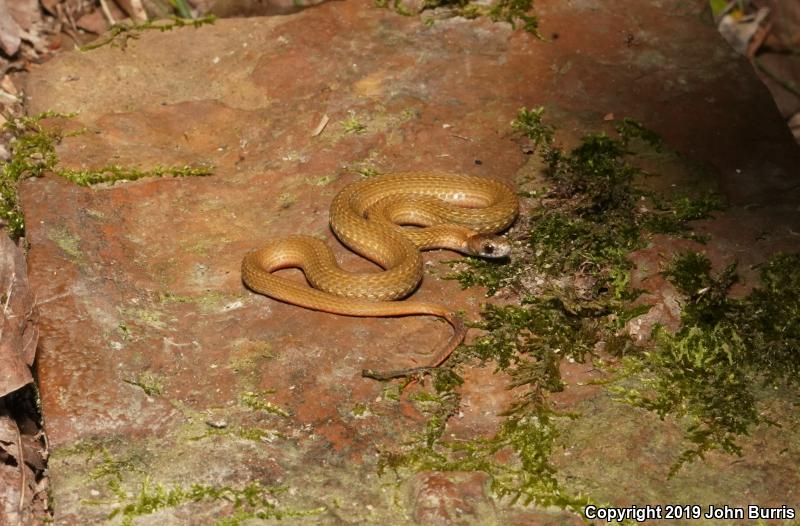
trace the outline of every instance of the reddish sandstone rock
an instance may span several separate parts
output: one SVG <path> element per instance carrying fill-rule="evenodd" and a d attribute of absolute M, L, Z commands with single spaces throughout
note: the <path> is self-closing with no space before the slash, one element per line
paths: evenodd
<path fill-rule="evenodd" d="M 698 162 L 709 163 L 743 223 L 795 211 L 798 154 L 766 91 L 699 14 L 703 2 L 667 8 L 658 3 L 618 0 L 601 9 L 588 2 L 537 2 L 545 41 L 486 20 L 446 19 L 429 26 L 364 1 L 332 2 L 291 16 L 217 21 L 215 25 L 143 34 L 125 47 L 66 53 L 32 72 L 26 89 L 31 114 L 48 109 L 78 113 L 67 126 L 84 132 L 67 137 L 57 149 L 63 166 L 77 169 L 107 166 L 214 165 L 214 175 L 201 178 L 163 178 L 82 188 L 55 176 L 25 181 L 20 190 L 30 243 L 29 272 L 41 314 L 39 371 L 43 409 L 53 454 L 51 466 L 57 523 L 95 523 L 136 497 L 145 480 L 172 488 L 196 483 L 241 487 L 254 482 L 291 488 L 274 498 L 285 508 L 320 511 L 308 524 L 405 524 L 448 519 L 458 524 L 571 523 L 575 515 L 487 500 L 482 475 L 428 474 L 398 487 L 390 470 L 378 476 L 378 453 L 400 449 L 424 428 L 425 417 L 407 395 L 360 377 L 361 368 L 393 368 L 425 364 L 448 336 L 448 326 L 429 319 L 355 319 L 308 311 L 250 293 L 240 284 L 239 265 L 243 254 L 270 238 L 305 232 L 334 242 L 327 225 L 327 209 L 333 195 L 365 169 L 392 170 L 440 169 L 511 180 L 522 176 L 528 157 L 509 124 L 520 107 L 545 105 L 564 142 L 603 127 L 605 114 L 634 117 L 662 134 L 670 145 Z M 465 373 L 468 410 L 449 425 L 448 434 L 489 436 L 510 393 L 484 371 Z M 437 262 L 454 256 L 436 252 L 416 299 L 440 302 L 476 317 L 483 295 L 438 278 L 447 270 Z M 228 499 L 206 499 L 163 510 L 144 519 L 160 524 L 204 524 L 235 513 Z M 640 480 L 637 457 L 614 454 L 638 483 L 625 486 L 631 499 L 659 498 L 664 462 L 649 457 Z M 750 233 L 733 228 L 719 232 L 709 251 L 751 246 Z M 617 449 L 630 445 L 605 431 L 615 427 L 589 410 L 595 454 L 609 437 Z M 594 492 L 607 474 L 600 455 L 591 474 L 579 472 L 579 488 Z M 724 503 L 729 487 L 701 468 L 695 473 L 716 500 Z M 797 497 L 790 486 L 754 488 L 757 493 Z M 366 270 L 372 266 L 339 250 L 347 268 Z M 792 242 L 791 227 L 772 237 L 775 246 Z M 691 482 L 668 496 L 691 501 Z M 595 402 L 582 395 L 562 397 L 563 405 Z M 311 134 L 326 114 L 331 120 L 318 137 Z M 575 384 L 594 373 L 574 367 Z M 130 497 L 113 492 L 113 480 L 120 480 Z M 748 473 L 766 473 L 757 462 Z"/>

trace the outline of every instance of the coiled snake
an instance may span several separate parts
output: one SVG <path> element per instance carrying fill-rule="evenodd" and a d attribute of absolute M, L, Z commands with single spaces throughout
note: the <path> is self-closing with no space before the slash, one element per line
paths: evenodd
<path fill-rule="evenodd" d="M 364 179 L 347 185 L 334 197 L 330 210 L 330 225 L 339 240 L 353 251 L 379 265 L 384 271 L 360 273 L 347 272 L 339 267 L 330 248 L 319 239 L 298 235 L 276 240 L 246 255 L 242 263 L 242 279 L 251 290 L 282 301 L 310 309 L 348 316 L 378 316 L 434 315 L 443 318 L 453 326 L 454 334 L 429 366 L 388 372 L 362 371 L 364 376 L 382 380 L 403 376 L 440 366 L 465 337 L 466 329 L 460 316 L 443 305 L 410 301 L 394 302 L 413 292 L 422 280 L 423 266 L 420 250 L 445 248 L 476 256 L 496 258 L 508 255 L 511 246 L 502 238 L 492 235 L 509 227 L 518 214 L 518 200 L 512 188 L 502 182 L 478 177 L 438 172 L 401 172 Z M 277 269 L 301 268 L 312 287 L 273 274 Z M 411 225 L 422 228 L 405 228 L 399 225 Z"/>

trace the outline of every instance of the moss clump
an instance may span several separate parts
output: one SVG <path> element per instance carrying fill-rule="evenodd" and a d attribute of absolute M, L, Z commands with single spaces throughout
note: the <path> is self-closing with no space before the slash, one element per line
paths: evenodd
<path fill-rule="evenodd" d="M 177 507 L 191 502 L 210 501 L 223 501 L 232 503 L 235 511 L 231 517 L 221 519 L 215 522 L 215 526 L 233 526 L 241 524 L 250 519 L 280 519 L 307 516 L 322 513 L 324 508 L 298 511 L 282 509 L 276 504 L 275 497 L 287 489 L 283 487 L 266 487 L 257 482 L 252 482 L 240 489 L 227 486 L 208 485 L 195 483 L 188 487 L 178 486 L 168 487 L 162 484 L 152 484 L 148 477 L 144 477 L 138 492 L 130 499 L 120 488 L 118 496 L 122 501 L 121 506 L 110 513 L 109 520 L 121 515 L 123 526 L 132 526 L 136 517 L 152 514 L 164 509 Z"/>
<path fill-rule="evenodd" d="M 543 121 L 543 109 L 521 109 L 512 125 L 532 142 L 543 165 L 547 188 L 525 194 L 536 206 L 511 235 L 514 249 L 507 265 L 468 258 L 450 278 L 458 279 L 463 286 L 484 285 L 490 295 L 503 288 L 523 297 L 519 305 L 484 306 L 481 320 L 473 326 L 486 331 L 471 344 L 460 346 L 448 363 L 449 368 L 436 371 L 437 399 L 423 407 L 429 418 L 427 427 L 407 450 L 383 454 L 383 467 L 448 470 L 479 470 L 490 474 L 492 487 L 498 495 L 577 511 L 590 499 L 571 494 L 559 481 L 549 458 L 557 446 L 558 428 L 568 415 L 557 415 L 549 408 L 548 394 L 564 389 L 559 367 L 563 359 L 581 362 L 596 355 L 598 347 L 613 355 L 639 357 L 645 354 L 622 330 L 629 320 L 648 311 L 649 305 L 629 307 L 640 292 L 631 288 L 631 266 L 626 254 L 645 245 L 649 234 L 657 232 L 652 214 L 670 215 L 670 233 L 690 232 L 688 222 L 705 216 L 720 203 L 708 197 L 697 200 L 654 196 L 635 186 L 646 173 L 634 164 L 634 147 L 659 151 L 665 147 L 658 136 L 633 120 L 625 120 L 617 124 L 615 135 L 598 133 L 587 136 L 569 152 L 555 145 L 555 129 Z M 511 385 L 522 392 L 507 410 L 505 420 L 492 438 L 450 442 L 442 438 L 447 421 L 458 409 L 459 398 L 452 391 L 461 380 L 456 371 L 461 364 L 474 360 L 493 364 L 511 376 Z M 499 462 L 496 455 L 501 450 L 512 453 L 509 461 Z M 697 288 L 707 287 L 711 283 L 701 282 Z"/>
<path fill-rule="evenodd" d="M 487 291 L 487 295 L 491 296 L 501 289 L 516 287 L 519 273 L 519 266 L 502 260 L 489 260 L 470 257 L 446 262 L 454 270 L 443 277 L 446 279 L 455 280 L 459 282 L 462 288 L 468 288 L 476 286 L 484 287 Z"/>
<path fill-rule="evenodd" d="M 89 186 L 104 183 L 112 183 L 122 181 L 133 181 L 144 178 L 171 176 L 176 177 L 188 177 L 207 176 L 213 173 L 209 167 L 175 166 L 171 167 L 158 165 L 152 168 L 144 170 L 116 165 L 108 165 L 98 169 L 86 170 L 60 169 L 55 173 L 81 186 Z"/>
<path fill-rule="evenodd" d="M 287 418 L 291 415 L 288 412 L 269 401 L 263 399 L 264 397 L 275 393 L 271 391 L 261 391 L 257 392 L 253 391 L 247 391 L 240 394 L 240 401 L 242 405 L 254 411 L 261 411 Z"/>
<path fill-rule="evenodd" d="M 280 519 L 301 517 L 319 514 L 325 511 L 324 507 L 298 510 L 281 506 L 277 498 L 289 489 L 283 486 L 266 486 L 258 481 L 251 481 L 239 487 L 226 485 L 195 483 L 184 485 L 168 485 L 160 483 L 153 483 L 147 474 L 147 468 L 154 460 L 148 457 L 152 451 L 144 449 L 139 452 L 129 452 L 118 458 L 111 454 L 108 448 L 123 444 L 121 439 L 82 441 L 63 454 L 85 456 L 87 464 L 94 464 L 88 472 L 89 480 L 105 482 L 105 495 L 100 499 L 86 499 L 81 502 L 87 505 L 113 506 L 108 519 L 121 518 L 121 525 L 132 526 L 137 518 L 200 501 L 218 504 L 220 508 L 214 515 L 220 519 L 208 524 L 227 526 L 243 524 L 249 519 Z"/>
<path fill-rule="evenodd" d="M 645 245 L 651 233 L 694 237 L 688 222 L 706 217 L 723 202 L 714 195 L 664 197 L 637 188 L 636 183 L 645 173 L 632 163 L 632 145 L 657 150 L 665 148 L 659 137 L 631 120 L 617 124 L 616 135 L 592 134 L 568 153 L 554 145 L 555 130 L 542 121 L 542 110 L 522 110 L 513 125 L 533 142 L 545 167 L 547 190 L 529 194 L 539 201 L 530 218 L 512 233 L 515 248 L 509 265 L 498 265 L 472 260 L 454 275 L 465 286 L 481 283 L 492 293 L 502 288 L 518 293 L 522 299 L 518 305 L 485 306 L 476 327 L 487 331 L 471 344 L 461 346 L 433 378 L 437 393 L 416 398 L 429 419 L 425 428 L 404 450 L 383 452 L 381 468 L 451 471 L 476 470 L 488 473 L 495 493 L 524 503 L 533 502 L 578 511 L 589 499 L 571 492 L 559 480 L 550 459 L 558 444 L 559 429 L 574 415 L 556 415 L 549 406 L 548 395 L 563 388 L 560 370 L 561 359 L 579 361 L 595 357 L 598 349 L 623 358 L 618 377 L 628 381 L 611 387 L 624 401 L 682 423 L 687 446 L 679 453 L 670 473 L 675 473 L 681 466 L 714 450 L 736 454 L 741 452 L 737 440 L 764 420 L 761 403 L 766 391 L 798 385 L 800 368 L 800 254 L 780 255 L 761 267 L 761 285 L 741 300 L 728 294 L 737 277 L 735 264 L 714 273 L 708 257 L 694 252 L 678 255 L 663 273 L 684 297 L 680 329 L 673 333 L 657 328 L 649 345 L 635 345 L 623 329 L 628 320 L 649 310 L 649 305 L 630 307 L 639 292 L 631 289 L 631 265 L 626 254 Z M 495 434 L 489 438 L 446 440 L 444 432 L 448 421 L 460 408 L 458 367 L 473 360 L 490 363 L 512 376 L 510 386 L 521 389 Z"/>
<path fill-rule="evenodd" d="M 475 325 L 487 333 L 459 351 L 459 360 L 474 356 L 483 362 L 493 361 L 499 369 L 506 370 L 513 378 L 512 386 L 528 385 L 531 389 L 525 403 L 540 403 L 546 391 L 553 392 L 563 390 L 563 384 L 560 377 L 559 364 L 564 357 L 582 362 L 592 350 L 597 338 L 597 321 L 595 317 L 570 313 L 558 298 L 537 298 L 531 297 L 523 300 L 522 304 L 499 307 L 489 304 L 482 308 L 482 320 Z"/>
<path fill-rule="evenodd" d="M 647 233 L 683 234 L 690 231 L 689 221 L 707 217 L 710 211 L 721 206 L 721 201 L 713 195 L 704 195 L 697 199 L 685 197 L 671 198 L 655 196 L 636 187 L 634 182 L 645 173 L 631 162 L 631 144 L 638 140 L 654 150 L 664 148 L 658 136 L 633 120 L 624 120 L 616 126 L 617 137 L 600 133 L 586 136 L 578 146 L 568 152 L 554 145 L 554 128 L 543 121 L 543 108 L 528 109 L 522 108 L 511 125 L 530 139 L 545 166 L 544 175 L 549 188 L 537 193 L 538 203 L 516 235 L 517 249 L 512 255 L 511 264 L 505 265 L 468 258 L 460 265 L 467 267 L 450 275 L 464 286 L 484 285 L 491 295 L 501 288 L 519 289 L 522 282 L 531 277 L 532 269 L 550 278 L 569 276 L 583 279 L 591 275 L 592 290 L 583 292 L 583 297 L 620 296 L 620 270 L 631 268 L 626 254 L 644 246 Z M 655 211 L 639 205 L 648 197 L 656 203 Z"/>
<path fill-rule="evenodd" d="M 131 378 L 123 379 L 124 382 L 130 385 L 140 388 L 147 396 L 152 397 L 159 396 L 163 393 L 164 387 L 164 376 L 147 372 L 143 372 Z"/>
<path fill-rule="evenodd" d="M 238 426 L 226 427 L 210 427 L 199 435 L 190 437 L 189 440 L 193 441 L 197 441 L 216 436 L 232 436 L 255 442 L 272 442 L 277 439 L 286 437 L 281 433 L 272 429 L 265 429 L 257 427 Z"/>
<path fill-rule="evenodd" d="M 61 227 L 53 230 L 50 234 L 50 239 L 54 241 L 62 251 L 75 260 L 79 259 L 81 256 L 81 252 L 79 247 L 80 243 L 80 238 L 72 234 L 65 227 Z"/>
<path fill-rule="evenodd" d="M 654 204 L 654 210 L 643 217 L 643 225 L 649 232 L 688 238 L 700 242 L 706 242 L 705 237 L 689 230 L 685 227 L 687 222 L 710 217 L 711 212 L 725 207 L 725 203 L 721 196 L 713 194 L 695 196 L 679 196 L 667 203 L 653 195 L 650 196 Z"/>
<path fill-rule="evenodd" d="M 0 216 L 8 229 L 10 235 L 15 238 L 24 235 L 24 221 L 17 197 L 17 185 L 22 179 L 41 176 L 45 172 L 54 168 L 58 162 L 54 144 L 61 138 L 61 134 L 43 129 L 41 121 L 48 118 L 65 118 L 70 116 L 47 111 L 34 117 L 23 117 L 10 120 L 3 125 L 4 130 L 12 135 L 11 145 L 11 157 L 0 169 Z"/>
<path fill-rule="evenodd" d="M 162 32 L 186 26 L 192 26 L 197 28 L 203 25 L 215 23 L 217 17 L 213 15 L 209 15 L 196 19 L 192 19 L 177 17 L 172 17 L 166 20 L 150 20 L 139 23 L 120 23 L 112 25 L 104 37 L 92 43 L 78 48 L 81 51 L 90 51 L 108 45 L 119 48 L 126 49 L 129 39 L 138 39 L 143 31 L 152 30 L 157 30 Z"/>
<path fill-rule="evenodd" d="M 429 421 L 419 442 L 404 452 L 383 452 L 380 459 L 379 470 L 391 469 L 397 472 L 402 469 L 448 471 L 482 471 L 491 477 L 491 489 L 499 497 L 509 499 L 512 504 L 519 502 L 524 505 L 555 506 L 578 513 L 591 500 L 581 495 L 571 495 L 556 478 L 556 469 L 550 460 L 559 434 L 555 421 L 560 417 L 546 410 L 516 413 L 506 418 L 494 436 L 469 440 L 446 440 L 442 438 L 446 420 L 458 410 L 458 400 L 451 394 L 442 394 L 437 409 L 428 409 Z M 502 461 L 497 458 L 500 452 L 511 453 L 511 460 Z"/>
<path fill-rule="evenodd" d="M 533 0 L 494 0 L 488 4 L 472 0 L 424 0 L 415 11 L 411 10 L 400 0 L 375 0 L 378 6 L 392 9 L 399 14 L 406 16 L 418 15 L 426 11 L 439 10 L 444 10 L 451 16 L 458 16 L 470 19 L 482 17 L 487 17 L 494 22 L 505 22 L 510 24 L 514 30 L 518 27 L 527 32 L 539 36 L 538 29 L 538 18 L 531 13 L 533 6 Z M 434 18 L 428 18 L 425 23 L 434 24 Z"/>
<path fill-rule="evenodd" d="M 685 437 L 690 446 L 679 455 L 670 472 L 674 474 L 684 463 L 700 458 L 713 449 L 741 455 L 737 438 L 748 433 L 756 425 L 763 422 L 759 408 L 760 387 L 782 388 L 799 385 L 800 372 L 800 254 L 780 254 L 761 268 L 761 285 L 744 298 L 735 300 L 728 295 L 729 288 L 736 280 L 735 265 L 730 265 L 716 275 L 712 274 L 710 261 L 702 254 L 688 252 L 675 257 L 664 273 L 685 297 L 680 328 L 674 335 L 662 329 L 655 331 L 654 349 L 629 363 L 629 367 L 642 382 L 642 389 L 616 389 L 626 402 L 656 412 L 662 419 L 668 415 L 686 420 Z"/>
<path fill-rule="evenodd" d="M 204 176 L 213 174 L 211 167 L 169 167 L 159 166 L 144 170 L 116 165 L 110 165 L 93 170 L 58 169 L 59 160 L 56 151 L 56 146 L 65 137 L 65 133 L 54 121 L 73 117 L 73 115 L 53 112 L 45 112 L 35 116 L 12 119 L 5 124 L 3 129 L 12 135 L 10 160 L 0 168 L 0 219 L 6 226 L 11 236 L 17 238 L 24 235 L 24 220 L 18 203 L 17 188 L 19 181 L 31 177 L 39 177 L 49 171 L 66 178 L 82 186 L 123 181 L 130 181 L 148 177 L 157 177 L 170 176 L 177 177 Z M 52 121 L 50 126 L 43 125 L 45 120 Z"/>
<path fill-rule="evenodd" d="M 99 454 L 102 458 L 99 464 L 90 471 L 89 476 L 92 480 L 108 479 L 112 479 L 117 482 L 121 481 L 124 474 L 139 473 L 143 473 L 142 465 L 145 461 L 144 457 L 133 454 L 122 458 L 116 458 L 109 452 L 107 448 L 101 445 L 85 444 L 90 460 Z"/>
<path fill-rule="evenodd" d="M 366 125 L 362 123 L 354 113 L 351 113 L 349 117 L 343 120 L 339 123 L 341 127 L 344 134 L 361 134 L 365 132 L 367 127 Z"/>

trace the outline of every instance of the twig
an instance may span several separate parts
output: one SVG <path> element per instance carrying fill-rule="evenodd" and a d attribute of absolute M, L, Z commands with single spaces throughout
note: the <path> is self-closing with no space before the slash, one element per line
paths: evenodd
<path fill-rule="evenodd" d="M 24 455 L 20 430 L 15 420 L 11 418 L 17 434 L 18 460 L 18 464 L 20 471 L 20 499 L 18 505 L 19 520 L 18 524 L 22 526 L 23 522 L 23 516 L 25 496 L 25 491 L 27 484 L 25 473 L 25 464 Z"/>
<path fill-rule="evenodd" d="M 13 289 L 16 279 L 16 273 L 14 272 L 11 277 L 6 294 L 6 298 L 5 303 L 3 307 L 3 316 L 4 320 L 8 318 L 8 311 Z M 5 323 L 4 322 L 0 324 L 0 341 L 2 339 Z"/>
<path fill-rule="evenodd" d="M 132 18 L 137 21 L 142 22 L 147 21 L 148 19 L 147 13 L 142 4 L 142 0 L 130 0 L 131 9 L 132 13 Z"/>
<path fill-rule="evenodd" d="M 3 310 L 4 317 L 7 314 L 14 285 L 16 280 L 16 273 L 14 272 L 11 277 L 9 283 Z"/>
<path fill-rule="evenodd" d="M 110 25 L 112 25 L 116 24 L 116 22 L 110 11 L 108 6 L 106 0 L 100 0 L 100 3 L 101 9 L 103 13 L 107 19 Z"/>
<path fill-rule="evenodd" d="M 760 58 L 755 57 L 753 62 L 757 69 L 772 80 L 779 84 L 783 88 L 799 98 L 800 96 L 800 89 L 793 82 L 785 80 L 776 75 L 776 74 L 764 65 Z"/>
<path fill-rule="evenodd" d="M 760 26 L 753 37 L 752 37 L 747 49 L 746 54 L 747 58 L 753 59 L 758 51 L 761 47 L 773 28 L 773 22 L 769 21 L 764 26 Z"/>

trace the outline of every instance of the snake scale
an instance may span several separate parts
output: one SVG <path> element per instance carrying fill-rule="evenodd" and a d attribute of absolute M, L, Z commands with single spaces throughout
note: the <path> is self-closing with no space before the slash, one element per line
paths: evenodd
<path fill-rule="evenodd" d="M 388 372 L 362 371 L 364 376 L 384 380 L 440 366 L 465 337 L 466 329 L 460 316 L 443 305 L 416 301 L 392 301 L 406 297 L 417 288 L 423 277 L 421 250 L 449 249 L 476 256 L 495 258 L 507 256 L 510 251 L 509 242 L 495 235 L 509 227 L 518 215 L 518 200 L 512 188 L 500 181 L 447 172 L 396 172 L 348 183 L 333 199 L 330 210 L 330 225 L 337 238 L 350 249 L 380 266 L 383 271 L 354 273 L 340 268 L 329 246 L 322 241 L 311 236 L 296 235 L 272 241 L 245 256 L 242 263 L 242 280 L 252 291 L 301 307 L 340 315 L 373 317 L 417 315 L 431 315 L 443 318 L 453 326 L 454 334 L 429 366 Z M 310 286 L 272 273 L 282 268 L 301 268 Z"/>

